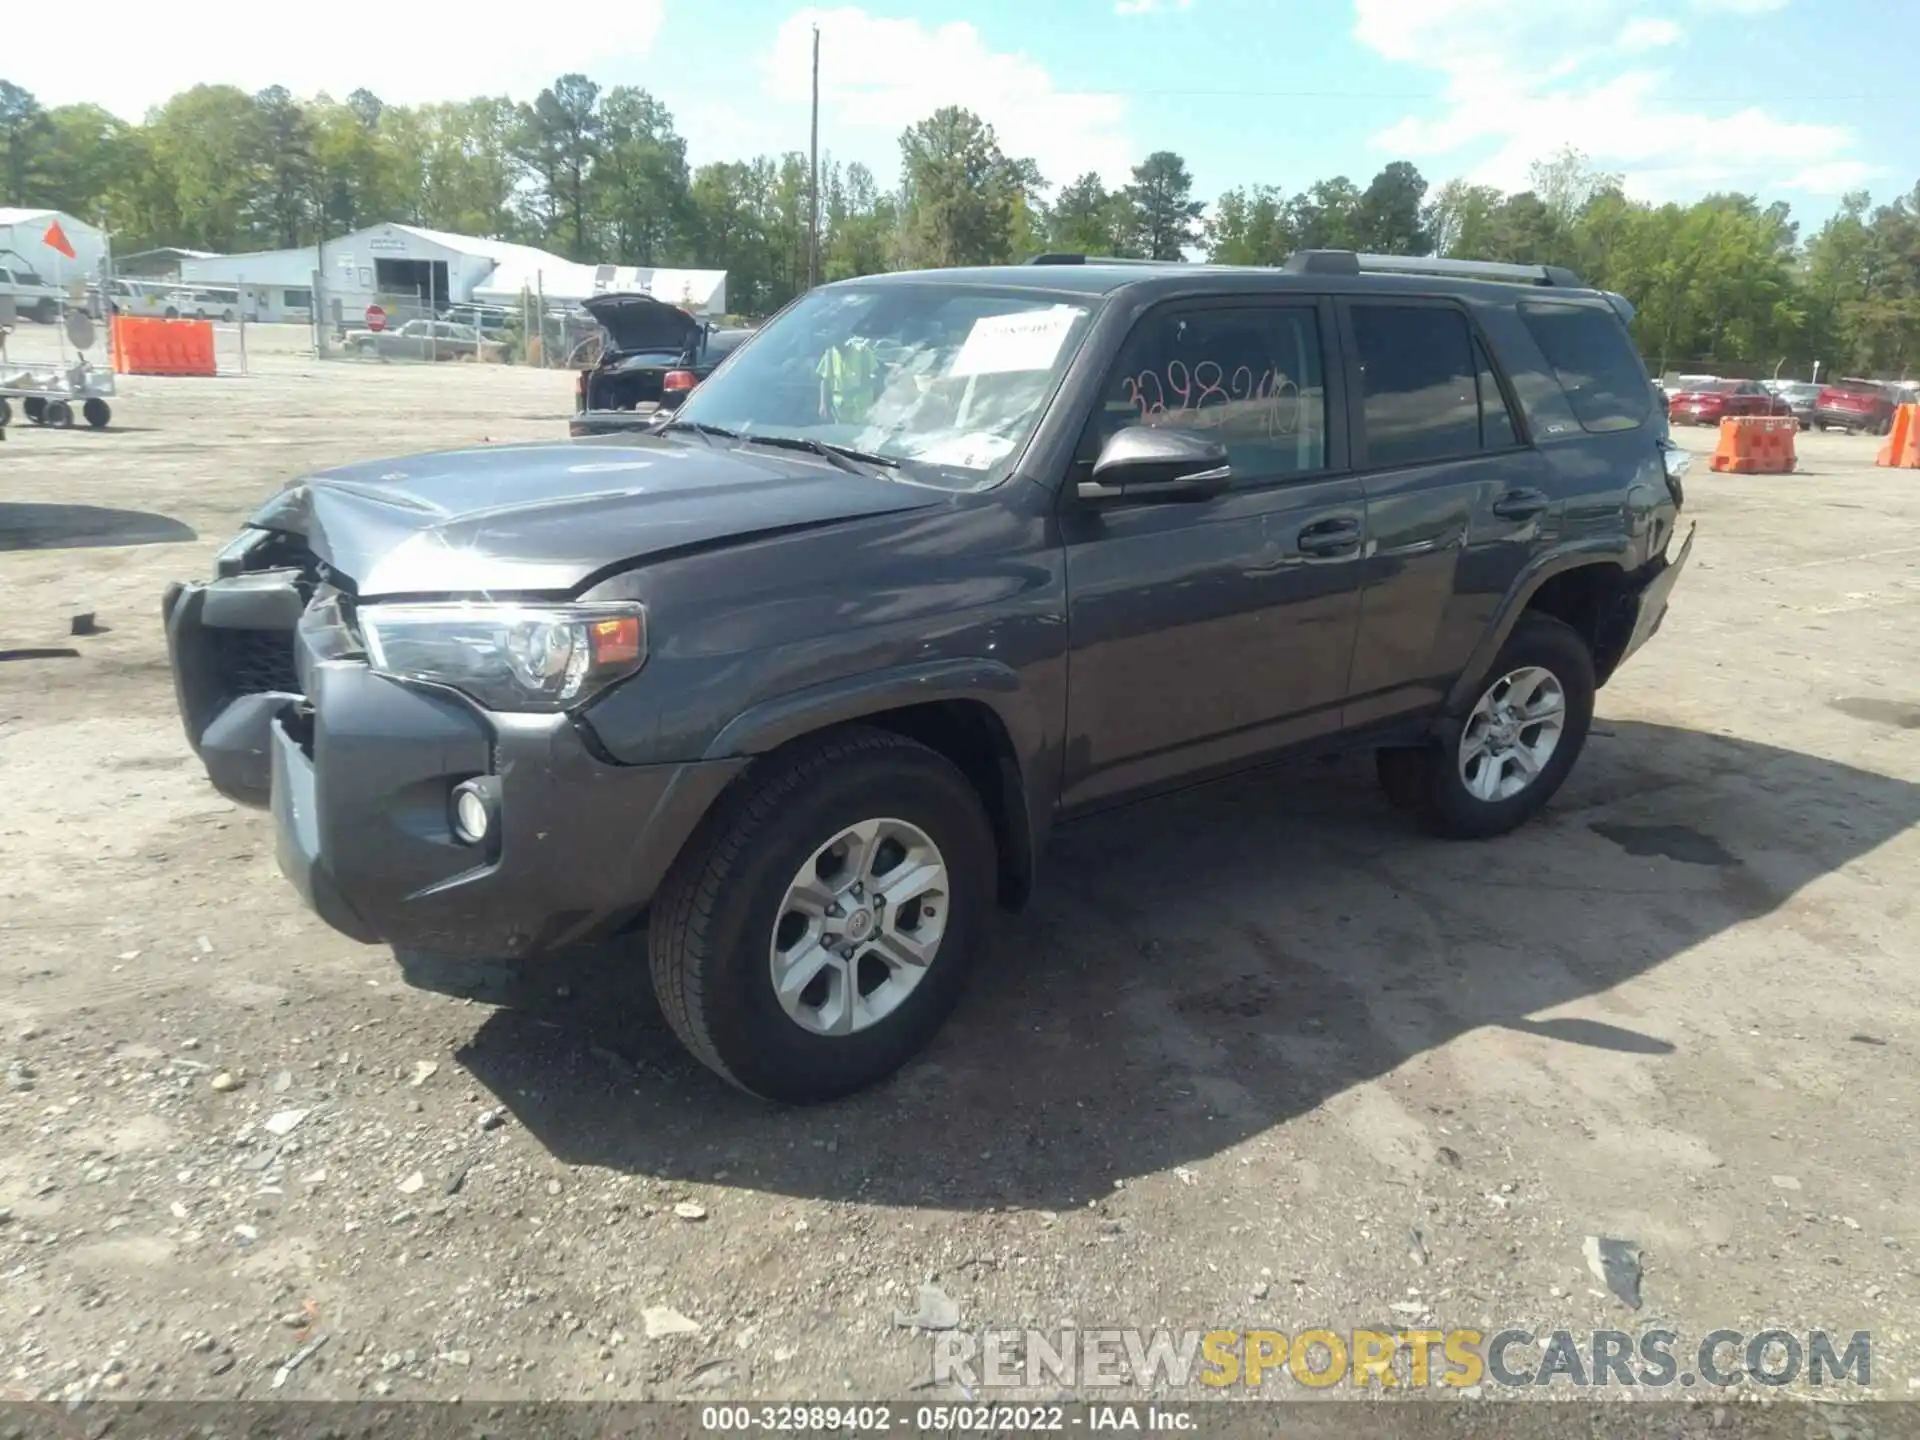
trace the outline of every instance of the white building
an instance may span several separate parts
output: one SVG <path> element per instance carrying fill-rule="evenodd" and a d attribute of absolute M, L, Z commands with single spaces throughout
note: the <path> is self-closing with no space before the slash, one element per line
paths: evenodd
<path fill-rule="evenodd" d="M 310 320 L 314 277 L 324 263 L 324 290 L 332 322 L 356 322 L 376 302 L 395 314 L 473 303 L 517 307 L 525 293 L 544 298 L 549 307 L 570 305 L 607 290 L 642 290 L 700 313 L 721 314 L 726 305 L 725 272 L 582 265 L 532 246 L 459 235 L 403 224 L 383 224 L 329 240 L 322 246 L 180 260 L 182 285 L 239 290 L 247 318 L 265 321 Z"/>
<path fill-rule="evenodd" d="M 98 279 L 107 248 L 106 236 L 101 231 L 71 215 L 49 209 L 0 207 L 0 255 L 10 252 L 24 262 L 24 266 L 50 282 L 63 285 L 79 278 Z M 56 224 L 76 254 L 71 259 L 46 242 L 46 235 Z"/>

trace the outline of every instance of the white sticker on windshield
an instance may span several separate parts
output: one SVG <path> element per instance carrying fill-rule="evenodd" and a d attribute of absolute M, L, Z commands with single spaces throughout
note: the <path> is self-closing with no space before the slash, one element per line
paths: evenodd
<path fill-rule="evenodd" d="M 950 465 L 970 469 L 986 469 L 1005 457 L 1013 447 L 1013 441 L 1006 437 L 988 433 L 942 436 L 914 452 L 914 458 L 927 463 Z"/>
<path fill-rule="evenodd" d="M 985 317 L 974 323 L 949 372 L 953 377 L 1050 369 L 1080 310 L 1068 304 L 1046 310 Z"/>

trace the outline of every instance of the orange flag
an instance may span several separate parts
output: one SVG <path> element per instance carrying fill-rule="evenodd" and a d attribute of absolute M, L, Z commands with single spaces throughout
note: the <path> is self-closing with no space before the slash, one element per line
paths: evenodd
<path fill-rule="evenodd" d="M 76 259 L 78 255 L 56 219 L 50 225 L 43 237 L 44 243 L 69 259 Z"/>

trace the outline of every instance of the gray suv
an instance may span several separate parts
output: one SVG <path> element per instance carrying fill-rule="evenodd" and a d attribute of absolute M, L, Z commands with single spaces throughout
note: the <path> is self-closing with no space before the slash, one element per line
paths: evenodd
<path fill-rule="evenodd" d="M 323 919 L 350 937 L 393 945 L 407 973 L 444 975 L 449 961 L 530 962 L 587 939 L 642 935 L 665 1017 L 693 1053 L 742 1089 L 783 1102 L 822 1101 L 883 1078 L 923 1046 L 952 1008 L 994 906 L 1024 903 L 1050 830 L 1067 817 L 1311 750 L 1371 747 L 1386 794 L 1433 833 L 1476 839 L 1513 830 L 1551 798 L 1582 751 L 1598 687 L 1657 629 L 1692 542 L 1674 543 L 1684 465 L 1627 330 L 1628 304 L 1556 271 L 1317 252 L 1271 269 L 1116 264 L 1057 255 L 1023 266 L 872 276 L 810 291 L 737 350 L 673 413 L 641 433 L 354 464 L 289 485 L 219 555 L 216 579 L 169 587 L 164 618 L 187 735 L 222 793 L 273 810 L 280 867 Z"/>

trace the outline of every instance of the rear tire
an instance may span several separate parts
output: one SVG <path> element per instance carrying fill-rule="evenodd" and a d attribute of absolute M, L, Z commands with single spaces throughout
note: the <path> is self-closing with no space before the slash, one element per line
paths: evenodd
<path fill-rule="evenodd" d="M 63 429 L 70 428 L 73 422 L 73 409 L 65 400 L 53 400 L 47 403 L 45 414 L 45 423 L 50 427 Z"/>
<path fill-rule="evenodd" d="M 992 829 L 980 798 L 962 774 L 937 752 L 889 732 L 855 726 L 802 742 L 759 763 L 701 826 L 654 899 L 648 942 L 650 971 L 661 1008 L 676 1035 L 701 1062 L 746 1092 L 778 1103 L 807 1104 L 841 1097 L 888 1077 L 926 1044 L 956 1004 L 992 904 L 996 859 Z M 878 824 L 927 843 L 890 861 L 885 837 L 874 841 L 864 867 L 836 847 L 852 833 Z M 879 943 L 883 914 L 894 935 L 925 936 L 922 925 L 936 925 L 925 964 L 904 965 L 885 960 Z M 871 919 L 821 919 L 859 910 L 845 886 L 866 877 L 864 901 L 901 894 L 892 911 L 877 903 Z M 908 894 L 897 872 L 938 863 L 940 886 Z M 818 910 L 796 900 L 809 876 L 837 896 L 834 909 Z M 820 963 L 819 939 L 834 938 L 854 958 Z M 775 973 L 792 977 L 783 1000 Z"/>
<path fill-rule="evenodd" d="M 1585 641 L 1570 626 L 1550 616 L 1530 612 L 1522 616 L 1488 672 L 1474 705 L 1464 714 L 1442 718 L 1427 746 L 1380 751 L 1377 762 L 1380 781 L 1392 803 L 1415 814 L 1424 830 L 1446 838 L 1481 839 L 1506 834 L 1526 822 L 1554 796 L 1578 758 L 1590 728 L 1596 685 L 1592 655 Z M 1550 719 L 1556 715 L 1558 728 L 1546 745 Z M 1509 719 L 1504 715 L 1507 705 L 1518 711 Z"/>
<path fill-rule="evenodd" d="M 22 404 L 23 413 L 30 424 L 41 425 L 46 423 L 47 400 L 42 396 L 28 396 L 23 399 Z"/>

